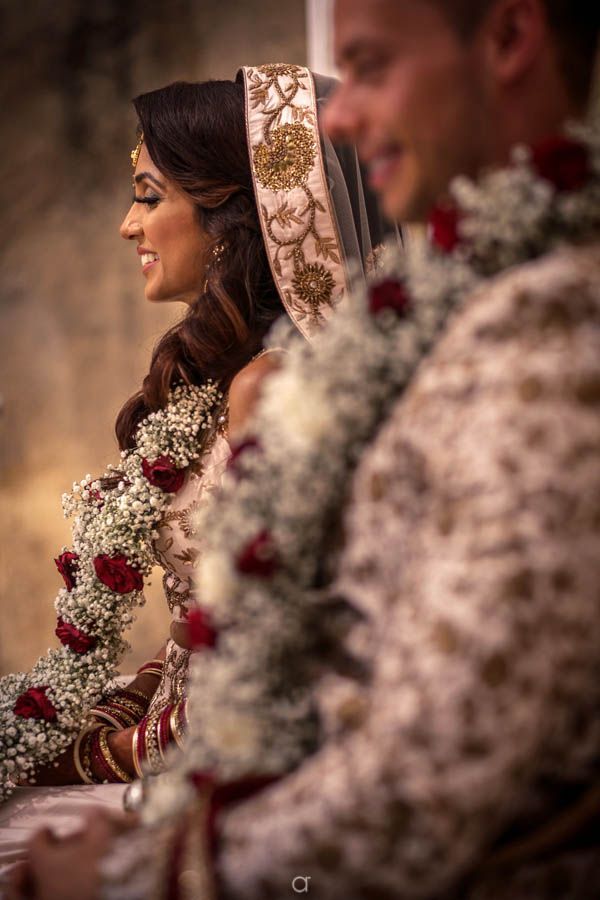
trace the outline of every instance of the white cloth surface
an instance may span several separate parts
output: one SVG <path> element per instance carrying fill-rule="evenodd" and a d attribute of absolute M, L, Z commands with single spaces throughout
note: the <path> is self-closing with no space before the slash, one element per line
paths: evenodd
<path fill-rule="evenodd" d="M 123 792 L 128 785 L 121 784 L 83 785 L 53 787 L 19 787 L 0 809 L 0 898 L 4 897 L 7 875 L 15 864 L 24 858 L 27 842 L 34 832 L 43 827 L 49 827 L 58 836 L 62 837 L 77 831 L 85 814 L 94 807 L 100 807 L 106 810 L 122 811 Z"/>

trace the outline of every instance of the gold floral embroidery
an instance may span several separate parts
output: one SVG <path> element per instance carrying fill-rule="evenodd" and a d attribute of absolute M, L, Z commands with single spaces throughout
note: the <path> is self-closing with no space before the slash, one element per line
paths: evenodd
<path fill-rule="evenodd" d="M 304 185 L 314 164 L 316 152 L 311 130 L 302 124 L 284 124 L 272 132 L 270 142 L 260 144 L 254 148 L 254 156 L 256 176 L 259 182 L 273 191 L 286 190 Z"/>
<path fill-rule="evenodd" d="M 163 527 L 174 521 L 178 522 L 182 532 L 186 538 L 193 538 L 197 533 L 194 523 L 197 511 L 200 507 L 199 501 L 194 501 L 191 505 L 181 510 L 177 510 L 167 511 L 160 524 Z"/>
<path fill-rule="evenodd" d="M 314 313 L 318 313 L 319 307 L 325 303 L 330 304 L 332 292 L 334 287 L 334 280 L 330 271 L 320 264 L 308 264 L 296 274 L 292 282 L 296 295 L 303 301 L 309 304 Z"/>
<path fill-rule="evenodd" d="M 167 603 L 169 610 L 173 615 L 177 606 L 179 609 L 180 616 L 184 616 L 189 605 L 191 594 L 191 590 L 189 586 L 189 582 L 187 582 L 187 587 L 181 590 L 181 585 L 185 583 L 172 572 L 166 572 L 163 578 L 163 586 Z"/>
<path fill-rule="evenodd" d="M 191 547 L 185 548 L 180 554 L 174 554 L 174 558 L 186 565 L 191 567 L 195 566 L 199 558 L 200 553 L 199 549 L 189 546 Z"/>
<path fill-rule="evenodd" d="M 191 651 L 181 649 L 175 643 L 170 642 L 160 682 L 151 702 L 147 715 L 163 710 L 168 704 L 173 704 L 185 696 L 185 692 Z"/>
<path fill-rule="evenodd" d="M 324 309 L 332 309 L 341 298 L 345 285 L 338 239 L 333 218 L 327 207 L 326 184 L 314 180 L 315 173 L 322 175 L 319 141 L 310 73 L 304 67 L 282 64 L 274 64 L 245 69 L 249 116 L 260 129 L 262 141 L 252 143 L 253 168 L 262 222 L 274 274 L 281 280 L 280 289 L 287 307 L 296 322 L 307 320 L 309 330 L 324 323 Z M 323 233 L 325 221 L 333 231 Z M 281 192 L 293 192 L 287 199 Z"/>
<path fill-rule="evenodd" d="M 258 71 L 270 78 L 285 75 L 292 76 L 301 72 L 301 68 L 297 65 L 281 63 L 277 63 L 275 64 L 267 64 L 257 67 Z"/>

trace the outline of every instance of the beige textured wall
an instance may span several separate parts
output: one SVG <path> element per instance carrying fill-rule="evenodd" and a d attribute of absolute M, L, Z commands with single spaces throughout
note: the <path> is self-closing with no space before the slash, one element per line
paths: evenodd
<path fill-rule="evenodd" d="M 0 367 L 0 673 L 28 667 L 49 646 L 55 644 L 53 598 L 61 583 L 51 558 L 69 541 L 69 525 L 61 518 L 60 495 L 77 478 L 99 471 L 117 455 L 112 423 L 121 404 L 140 384 L 155 339 L 181 310 L 146 304 L 137 257 L 116 231 L 130 200 L 129 152 L 134 141 L 134 119 L 128 98 L 176 79 L 231 78 L 239 64 L 281 60 L 305 63 L 304 0 L 221 0 L 217 4 L 192 0 L 103 0 L 93 1 L 0 0 L 2 82 L 0 86 Z M 135 649 L 126 669 L 151 655 L 165 637 L 167 618 L 158 576 L 129 638 Z"/>

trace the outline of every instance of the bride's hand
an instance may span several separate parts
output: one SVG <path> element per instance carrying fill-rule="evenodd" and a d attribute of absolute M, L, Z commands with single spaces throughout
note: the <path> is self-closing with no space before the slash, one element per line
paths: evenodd
<path fill-rule="evenodd" d="M 113 839 L 136 824 L 133 817 L 109 815 L 104 810 L 95 810 L 86 820 L 82 831 L 64 838 L 58 838 L 47 828 L 36 833 L 29 843 L 27 860 L 15 868 L 11 876 L 7 900 L 84 900 L 97 900 L 100 884 L 99 865 Z"/>

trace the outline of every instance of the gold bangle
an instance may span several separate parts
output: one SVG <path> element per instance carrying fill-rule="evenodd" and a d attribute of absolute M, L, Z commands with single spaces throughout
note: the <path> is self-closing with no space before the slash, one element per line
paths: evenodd
<path fill-rule="evenodd" d="M 185 699 L 180 699 L 173 708 L 170 715 L 170 724 L 171 732 L 176 743 L 179 748 L 183 748 L 184 733 L 180 725 L 179 719 L 181 712 L 182 706 L 185 702 Z"/>
<path fill-rule="evenodd" d="M 123 730 L 123 724 L 114 719 L 109 713 L 96 708 L 94 708 L 89 711 L 89 715 L 93 717 L 98 724 L 106 724 L 117 730 Z"/>
<path fill-rule="evenodd" d="M 161 757 L 159 749 L 159 742 L 157 732 L 158 721 L 162 712 L 159 708 L 158 712 L 153 712 L 147 718 L 147 723 L 144 736 L 146 756 L 152 774 L 157 774 L 164 770 L 164 764 Z"/>
<path fill-rule="evenodd" d="M 126 783 L 131 783 L 133 780 L 132 776 L 123 769 L 121 767 L 114 758 L 109 747 L 107 737 L 112 730 L 110 727 L 105 726 L 100 728 L 99 739 L 99 747 L 103 758 L 109 768 L 120 781 Z"/>
<path fill-rule="evenodd" d="M 139 779 L 143 779 L 144 775 L 140 768 L 138 761 L 138 753 L 139 731 L 140 727 L 139 723 L 136 727 L 133 735 L 132 746 L 133 763 L 135 771 Z"/>
<path fill-rule="evenodd" d="M 100 726 L 94 725 L 83 729 L 79 733 L 76 739 L 73 750 L 73 759 L 75 768 L 83 783 L 86 784 L 93 784 L 95 783 L 93 779 L 86 771 L 80 757 L 81 744 L 84 738 L 91 732 Z"/>
<path fill-rule="evenodd" d="M 117 699 L 120 693 L 125 692 L 139 697 L 143 699 L 145 706 L 147 706 L 150 701 L 151 697 L 150 697 L 139 689 L 124 687 L 119 690 L 113 694 L 111 699 Z M 124 700 L 129 699 L 125 697 Z M 132 701 L 130 698 L 130 702 L 136 702 Z"/>

